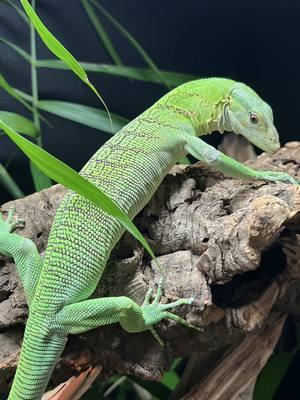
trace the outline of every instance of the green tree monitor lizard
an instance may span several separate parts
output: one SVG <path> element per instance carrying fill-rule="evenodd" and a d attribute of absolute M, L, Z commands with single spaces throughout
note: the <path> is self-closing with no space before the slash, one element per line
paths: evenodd
<path fill-rule="evenodd" d="M 161 288 L 152 303 L 150 291 L 141 307 L 125 296 L 105 298 L 88 299 L 97 286 L 109 255 L 124 231 L 120 223 L 88 200 L 70 190 L 65 196 L 55 216 L 44 258 L 41 259 L 33 242 L 12 232 L 20 221 L 14 220 L 12 211 L 0 224 L 0 252 L 13 257 L 24 287 L 29 308 L 29 316 L 26 326 L 21 353 L 9 400 L 40 400 L 53 370 L 60 357 L 69 333 L 78 334 L 99 326 L 118 322 L 127 332 L 154 331 L 152 326 L 164 318 L 171 318 L 190 327 L 187 322 L 168 310 L 184 304 L 191 304 L 194 299 L 181 299 L 169 304 L 160 304 Z M 258 179 L 298 184 L 294 178 L 285 173 L 268 171 L 257 171 L 239 163 L 202 141 L 199 137 L 215 131 L 232 131 L 243 136 L 264 151 L 273 152 L 279 148 L 279 137 L 273 122 L 272 109 L 256 93 L 245 84 L 222 78 L 209 78 L 194 81 L 184 84 L 171 91 L 122 129 L 99 149 L 81 170 L 81 175 L 100 188 L 132 218 L 141 210 L 151 197 L 172 165 L 188 153 L 212 167 L 230 176 L 243 179 Z"/>

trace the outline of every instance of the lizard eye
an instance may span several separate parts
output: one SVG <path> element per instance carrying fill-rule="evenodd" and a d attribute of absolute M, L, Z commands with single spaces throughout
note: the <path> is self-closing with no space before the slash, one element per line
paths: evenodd
<path fill-rule="evenodd" d="M 250 122 L 253 124 L 257 124 L 258 122 L 258 116 L 254 113 L 250 113 L 249 116 Z"/>

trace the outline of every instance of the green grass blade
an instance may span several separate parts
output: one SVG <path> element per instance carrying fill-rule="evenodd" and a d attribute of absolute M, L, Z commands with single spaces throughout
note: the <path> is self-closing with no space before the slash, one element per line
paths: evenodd
<path fill-rule="evenodd" d="M 41 172 L 41 171 L 30 159 L 30 170 L 34 185 L 35 190 L 38 192 L 44 189 L 48 188 L 52 186 L 52 182 L 50 178 L 48 176 Z"/>
<path fill-rule="evenodd" d="M 0 74 L 0 88 L 1 88 L 7 92 L 7 93 L 18 101 L 26 108 L 32 112 L 33 108 L 32 107 L 27 101 L 23 99 L 20 95 L 6 80 L 2 74 Z"/>
<path fill-rule="evenodd" d="M 76 192 L 90 200 L 100 208 L 117 219 L 145 248 L 153 259 L 157 262 L 153 252 L 148 244 L 139 231 L 126 214 L 104 193 L 70 167 L 41 148 L 27 140 L 12 129 L 2 121 L 0 119 L 0 126 L 11 139 L 41 171 L 55 181 Z"/>
<path fill-rule="evenodd" d="M 13 49 L 18 54 L 26 61 L 30 63 L 32 62 L 31 56 L 24 50 L 18 46 L 6 39 L 2 37 L 0 37 L 0 41 L 7 45 L 9 47 Z"/>
<path fill-rule="evenodd" d="M 109 111 L 106 104 L 97 90 L 94 85 L 90 82 L 86 73 L 83 68 L 75 58 L 55 37 L 45 26 L 27 0 L 20 0 L 22 5 L 30 20 L 34 26 L 39 35 L 41 39 L 52 53 L 66 64 L 83 82 L 87 84 L 90 88 L 97 96 L 104 106 L 109 116 Z"/>
<path fill-rule="evenodd" d="M 88 1 L 86 0 L 81 0 L 82 5 L 97 33 L 106 50 L 108 54 L 116 65 L 122 65 L 122 61 L 114 47 L 112 42 L 103 25 L 94 11 L 92 7 Z"/>
<path fill-rule="evenodd" d="M 61 101 L 51 100 L 42 100 L 37 103 L 37 107 L 41 110 L 48 112 L 84 125 L 110 133 L 116 133 L 124 126 L 129 122 L 128 120 L 115 114 L 111 114 L 111 117 L 114 129 L 114 132 L 111 132 L 111 127 L 110 122 L 105 111 L 92 107 L 80 104 Z"/>
<path fill-rule="evenodd" d="M 138 80 L 146 82 L 155 83 L 161 83 L 156 74 L 150 69 L 132 67 L 122 66 L 118 66 L 106 64 L 102 64 L 81 62 L 81 64 L 87 72 L 93 72 L 106 74 L 121 77 Z M 169 71 L 161 71 L 163 76 L 166 81 L 170 86 L 175 87 L 192 80 L 199 79 L 196 75 L 180 73 Z M 37 67 L 42 68 L 49 68 L 62 70 L 66 70 L 68 68 L 63 63 L 57 60 L 37 60 Z"/>
<path fill-rule="evenodd" d="M 0 88 L 1 88 L 7 92 L 8 94 L 14 98 L 30 111 L 33 112 L 33 108 L 31 104 L 29 102 L 33 103 L 33 97 L 11 86 L 6 80 L 2 74 L 0 74 Z M 40 118 L 49 126 L 51 127 L 51 125 L 43 116 L 39 114 Z"/>
<path fill-rule="evenodd" d="M 144 61 L 149 67 L 156 75 L 160 81 L 162 83 L 169 89 L 171 88 L 166 80 L 165 80 L 163 75 L 154 62 L 151 58 L 137 41 L 115 18 L 95 0 L 90 0 L 94 5 L 111 23 L 127 40 L 131 45 L 140 55 Z"/>
<path fill-rule="evenodd" d="M 1 0 L 2 2 L 7 4 L 15 10 L 24 21 L 25 22 L 29 25 L 29 23 L 25 13 L 12 1 L 10 0 Z"/>
<path fill-rule="evenodd" d="M 182 361 L 182 358 L 176 358 L 173 362 L 170 370 L 164 373 L 164 374 L 160 382 L 162 384 L 172 391 L 174 391 L 180 380 L 180 378 L 177 373 L 176 370 L 179 365 Z"/>
<path fill-rule="evenodd" d="M 130 379 L 135 382 L 136 382 L 151 393 L 154 399 L 163 400 L 169 399 L 172 393 L 172 391 L 166 386 L 159 382 L 156 382 L 144 381 L 136 377 L 130 375 Z"/>
<path fill-rule="evenodd" d="M 42 22 L 33 9 L 30 4 L 27 0 L 20 0 L 30 20 L 33 24 L 35 28 L 42 40 L 48 48 L 55 56 L 61 60 L 81 79 L 86 83 L 88 82 L 88 78 L 84 70 L 81 66 L 73 56 L 54 36 L 46 27 Z"/>
<path fill-rule="evenodd" d="M 16 199 L 24 197 L 24 194 L 17 184 L 9 174 L 3 166 L 4 165 L 0 164 L 0 182 L 7 190 L 14 199 Z"/>
<path fill-rule="evenodd" d="M 31 95 L 14 87 L 13 88 L 13 89 L 19 97 L 27 101 L 27 102 L 32 103 L 33 101 L 33 99 Z"/>
<path fill-rule="evenodd" d="M 253 398 L 255 400 L 272 400 L 282 380 L 293 360 L 294 356 L 294 352 L 286 353 L 274 353 L 260 374 L 255 387 Z"/>
<path fill-rule="evenodd" d="M 16 88 L 11 87 L 15 93 L 17 95 L 22 99 L 29 103 L 33 103 L 33 98 L 31 95 Z M 48 127 L 53 128 L 52 124 L 46 119 L 43 115 L 39 114 L 40 119 L 45 123 Z"/>
<path fill-rule="evenodd" d="M 31 120 L 28 119 L 18 114 L 12 112 L 4 111 L 0 111 L 0 119 L 19 133 L 27 135 L 33 138 L 36 138 L 38 134 L 38 131 L 36 127 Z"/>

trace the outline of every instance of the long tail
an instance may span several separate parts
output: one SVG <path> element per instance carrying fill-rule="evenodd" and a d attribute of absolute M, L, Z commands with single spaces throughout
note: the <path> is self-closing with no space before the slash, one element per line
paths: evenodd
<path fill-rule="evenodd" d="M 16 373 L 11 390 L 9 395 L 8 400 L 40 400 L 46 388 L 52 372 L 55 366 L 58 361 L 66 343 L 66 338 L 56 336 L 44 337 L 35 327 L 31 322 L 29 317 L 25 331 L 23 343 L 19 361 Z"/>

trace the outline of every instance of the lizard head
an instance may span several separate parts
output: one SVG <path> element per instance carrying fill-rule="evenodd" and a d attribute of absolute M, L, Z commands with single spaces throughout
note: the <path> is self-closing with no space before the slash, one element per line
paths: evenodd
<path fill-rule="evenodd" d="M 224 129 L 243 135 L 247 139 L 262 150 L 270 153 L 278 150 L 280 146 L 278 133 L 274 125 L 273 118 L 273 113 L 271 107 L 260 98 L 256 93 L 256 92 L 243 83 L 236 83 L 231 93 L 230 100 L 226 106 L 225 104 L 223 115 L 223 124 Z"/>

